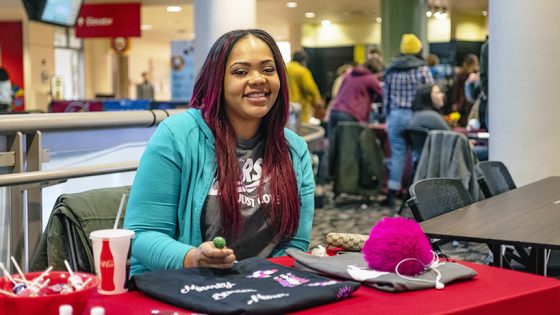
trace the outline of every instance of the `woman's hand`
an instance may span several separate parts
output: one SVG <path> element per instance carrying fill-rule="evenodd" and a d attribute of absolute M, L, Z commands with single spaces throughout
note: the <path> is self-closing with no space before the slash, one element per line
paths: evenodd
<path fill-rule="evenodd" d="M 475 73 L 470 73 L 466 81 L 469 83 L 472 83 L 480 80 L 480 74 L 477 72 L 473 72 Z"/>
<path fill-rule="evenodd" d="M 232 250 L 228 248 L 218 249 L 214 246 L 212 241 L 208 241 L 203 243 L 197 248 L 190 249 L 185 256 L 183 264 L 185 268 L 194 267 L 206 267 L 223 269 L 227 269 L 232 267 L 236 258 Z"/>

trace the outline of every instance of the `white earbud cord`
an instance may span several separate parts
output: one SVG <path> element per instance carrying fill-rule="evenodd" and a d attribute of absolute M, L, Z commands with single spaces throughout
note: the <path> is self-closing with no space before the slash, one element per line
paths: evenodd
<path fill-rule="evenodd" d="M 436 289 L 443 289 L 445 285 L 441 281 L 442 276 L 440 271 L 436 268 L 445 263 L 440 263 L 436 253 L 432 251 L 433 258 L 429 265 L 425 265 L 423 262 L 416 258 L 407 258 L 402 260 L 396 265 L 395 269 L 395 273 L 400 277 L 406 280 L 413 281 L 425 282 L 430 283 L 434 283 Z M 399 266 L 406 261 L 416 261 L 424 266 L 424 271 L 430 270 L 434 271 L 437 275 L 435 281 L 423 279 L 415 278 L 403 275 L 399 273 Z"/>

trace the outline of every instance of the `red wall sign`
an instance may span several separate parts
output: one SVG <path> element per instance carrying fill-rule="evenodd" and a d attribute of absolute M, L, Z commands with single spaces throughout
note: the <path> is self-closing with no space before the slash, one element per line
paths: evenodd
<path fill-rule="evenodd" d="M 0 21 L 0 64 L 8 72 L 12 86 L 17 88 L 14 97 L 14 105 L 12 110 L 18 112 L 24 111 L 25 107 L 23 102 L 24 80 L 23 49 L 23 30 L 21 21 Z"/>
<path fill-rule="evenodd" d="M 76 31 L 76 37 L 84 38 L 99 37 L 137 37 L 141 36 L 141 32 L 140 3 L 119 3 L 117 4 L 83 4 L 75 27 Z"/>

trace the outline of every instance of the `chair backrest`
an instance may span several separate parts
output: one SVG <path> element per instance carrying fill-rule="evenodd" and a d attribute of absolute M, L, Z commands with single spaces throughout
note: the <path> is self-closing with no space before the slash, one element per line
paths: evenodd
<path fill-rule="evenodd" d="M 420 156 L 425 143 L 428 136 L 429 131 L 427 128 L 419 127 L 409 127 L 404 130 L 405 137 L 411 147 L 416 163 Z"/>
<path fill-rule="evenodd" d="M 474 201 L 480 200 L 482 195 L 475 174 L 475 165 L 478 161 L 475 153 L 470 145 L 467 137 L 461 133 L 445 130 L 431 130 L 429 133 L 417 166 L 415 174 L 414 181 L 430 178 L 455 178 L 460 179 L 469 192 Z"/>
<path fill-rule="evenodd" d="M 483 176 L 477 180 L 478 181 L 483 191 L 484 195 L 488 198 L 492 196 L 497 195 L 516 188 L 516 186 L 505 164 L 499 161 L 484 161 L 476 164 L 477 171 Z"/>
<path fill-rule="evenodd" d="M 421 222 L 468 205 L 473 203 L 473 199 L 460 180 L 448 178 L 431 178 L 418 181 L 410 187 L 410 193 L 411 197 L 407 202 L 413 213 L 416 220 Z"/>
<path fill-rule="evenodd" d="M 333 178 L 333 191 L 335 194 L 344 193 L 359 195 L 369 196 L 377 194 L 381 188 L 384 174 L 383 156 L 383 152 L 377 141 L 375 133 L 368 125 L 356 122 L 339 122 L 334 130 L 329 146 L 329 164 L 330 173 Z"/>
<path fill-rule="evenodd" d="M 31 270 L 41 271 L 52 265 L 55 270 L 66 270 L 63 260 L 67 259 L 74 271 L 95 272 L 91 242 L 89 235 L 92 231 L 112 228 L 114 223 L 122 195 L 130 193 L 130 186 L 96 189 L 78 193 L 60 195 L 56 202 L 44 232 L 31 262 Z M 126 210 L 126 203 L 117 226 L 122 227 Z"/>
<path fill-rule="evenodd" d="M 427 128 L 419 127 L 409 127 L 404 130 L 406 136 L 409 141 L 412 148 L 412 150 L 416 151 L 420 153 L 422 150 L 426 140 L 428 136 L 429 131 Z"/>

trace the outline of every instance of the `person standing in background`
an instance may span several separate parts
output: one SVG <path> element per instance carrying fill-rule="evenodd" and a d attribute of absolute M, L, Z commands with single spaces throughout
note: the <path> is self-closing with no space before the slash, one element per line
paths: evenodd
<path fill-rule="evenodd" d="M 384 61 L 382 53 L 378 49 L 372 48 L 374 49 L 370 49 L 366 55 L 366 60 L 365 58 L 364 66 L 375 75 L 376 75 L 379 80 L 382 81 L 383 79 L 383 73 L 385 69 Z"/>
<path fill-rule="evenodd" d="M 302 106 L 301 118 L 301 123 L 308 123 L 310 119 L 314 114 L 316 110 L 315 116 L 324 116 L 324 104 L 317 86 L 310 70 L 307 68 L 308 56 L 304 51 L 295 51 L 292 57 L 292 60 L 286 66 L 288 77 L 288 83 L 290 102 L 298 103 Z"/>
<path fill-rule="evenodd" d="M 12 86 L 7 72 L 4 68 L 0 67 L 0 113 L 5 112 L 11 112 L 12 106 L 13 95 Z"/>
<path fill-rule="evenodd" d="M 481 47 L 480 66 L 480 89 L 481 93 L 480 98 L 479 116 L 480 118 L 481 128 L 488 130 L 488 91 L 489 93 L 488 84 L 488 58 L 489 40 L 488 35 L 485 42 Z"/>
<path fill-rule="evenodd" d="M 337 68 L 337 76 L 333 83 L 331 90 L 331 98 L 334 99 L 337 95 L 340 89 L 343 80 L 346 75 L 352 71 L 353 65 L 351 64 L 344 64 Z"/>
<path fill-rule="evenodd" d="M 465 94 L 465 83 L 471 74 L 479 72 L 479 62 L 478 57 L 474 54 L 467 54 L 464 59 L 461 70 L 459 72 L 456 76 L 452 89 L 451 99 L 452 109 L 453 112 L 459 112 L 460 116 L 459 123 L 460 127 L 465 127 L 467 124 L 469 114 L 473 103 L 468 101 Z"/>
<path fill-rule="evenodd" d="M 433 82 L 433 78 L 431 74 L 430 70 L 422 56 L 422 42 L 413 34 L 403 34 L 400 47 L 400 55 L 392 59 L 390 65 L 385 71 L 383 91 L 383 104 L 387 117 L 387 133 L 391 149 L 391 156 L 389 174 L 387 199 L 383 203 L 390 207 L 394 207 L 394 201 L 397 191 L 401 190 L 402 177 L 407 146 L 404 131 L 408 126 L 413 114 L 411 108 L 418 87 L 424 84 Z"/>
<path fill-rule="evenodd" d="M 369 116 L 371 111 L 371 104 L 375 98 L 381 98 L 383 91 L 377 76 L 375 75 L 364 66 L 358 65 L 351 69 L 350 73 L 345 75 L 339 91 L 337 95 L 332 102 L 331 112 L 329 118 L 329 129 L 328 133 L 330 137 L 334 136 L 334 130 L 339 121 L 355 121 L 364 123 L 368 123 Z"/>
<path fill-rule="evenodd" d="M 143 71 L 142 76 L 142 83 L 137 85 L 137 99 L 148 100 L 153 100 L 154 98 L 154 90 L 153 85 L 149 82 L 148 77 L 148 73 Z"/>

